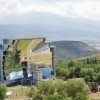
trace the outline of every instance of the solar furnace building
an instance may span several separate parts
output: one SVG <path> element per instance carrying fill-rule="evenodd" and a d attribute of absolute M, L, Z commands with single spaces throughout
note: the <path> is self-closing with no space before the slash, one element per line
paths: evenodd
<path fill-rule="evenodd" d="M 26 39 L 2 39 L 2 41 L 0 43 L 0 81 L 2 82 L 6 81 L 6 76 L 9 75 L 10 72 L 18 69 L 22 69 L 23 73 L 23 77 L 26 78 L 28 77 L 27 70 L 33 63 L 37 62 L 41 62 L 43 63 L 45 67 L 51 67 L 52 69 L 51 75 L 52 74 L 55 78 L 55 70 L 54 57 L 55 47 L 50 45 L 50 43 L 46 43 L 46 38 L 31 38 Z"/>

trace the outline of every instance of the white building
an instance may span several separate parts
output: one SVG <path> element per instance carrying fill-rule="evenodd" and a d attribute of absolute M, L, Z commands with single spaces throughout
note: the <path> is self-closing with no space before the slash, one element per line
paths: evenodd
<path fill-rule="evenodd" d="M 41 62 L 35 62 L 31 64 L 31 68 L 32 72 L 33 83 L 37 83 L 42 80 L 43 74 L 43 68 L 45 67 L 43 63 Z"/>

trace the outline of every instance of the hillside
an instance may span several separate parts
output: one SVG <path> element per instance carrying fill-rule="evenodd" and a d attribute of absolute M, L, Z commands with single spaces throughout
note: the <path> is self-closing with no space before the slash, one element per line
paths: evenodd
<path fill-rule="evenodd" d="M 51 46 L 52 45 L 56 46 L 56 50 L 55 55 L 56 60 L 62 60 L 60 59 L 67 60 L 68 60 L 80 57 L 89 56 L 95 54 L 99 54 L 100 52 L 100 51 L 91 46 L 87 45 L 87 44 L 80 41 L 58 41 L 54 42 L 51 42 Z"/>

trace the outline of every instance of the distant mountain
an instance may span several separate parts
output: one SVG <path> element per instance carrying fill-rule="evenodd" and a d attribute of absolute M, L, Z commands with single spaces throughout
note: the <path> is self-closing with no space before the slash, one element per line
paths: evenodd
<path fill-rule="evenodd" d="M 83 41 L 86 43 L 91 46 L 92 46 L 97 49 L 100 50 L 100 40 L 86 40 L 88 41 Z"/>
<path fill-rule="evenodd" d="M 56 60 L 62 60 L 60 59 L 65 60 L 69 60 L 80 57 L 88 56 L 96 54 L 99 54 L 100 52 L 100 51 L 91 46 L 90 46 L 83 42 L 79 41 L 59 41 L 55 42 L 51 42 L 51 46 L 52 45 L 56 46 L 56 50 L 55 55 Z"/>
<path fill-rule="evenodd" d="M 33 13 L 18 15 L 20 16 L 14 15 L 7 15 L 6 17 L 2 17 L 2 19 L 0 21 L 0 37 L 18 37 L 36 37 L 41 36 L 46 37 L 52 40 L 67 40 L 69 38 L 81 38 L 81 39 L 85 38 L 89 38 L 93 37 L 94 38 L 98 38 L 100 36 L 99 31 L 100 33 L 100 24 L 99 22 L 95 22 L 84 19 L 77 19 L 66 18 L 59 16 L 51 14 L 43 13 L 37 13 L 33 12 Z"/>

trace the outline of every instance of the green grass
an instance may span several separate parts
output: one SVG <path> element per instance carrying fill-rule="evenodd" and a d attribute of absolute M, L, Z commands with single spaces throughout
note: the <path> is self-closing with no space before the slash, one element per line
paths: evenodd
<path fill-rule="evenodd" d="M 21 52 L 21 56 L 25 56 L 27 53 L 27 49 L 32 40 L 19 40 L 17 44 L 17 50 Z"/>

